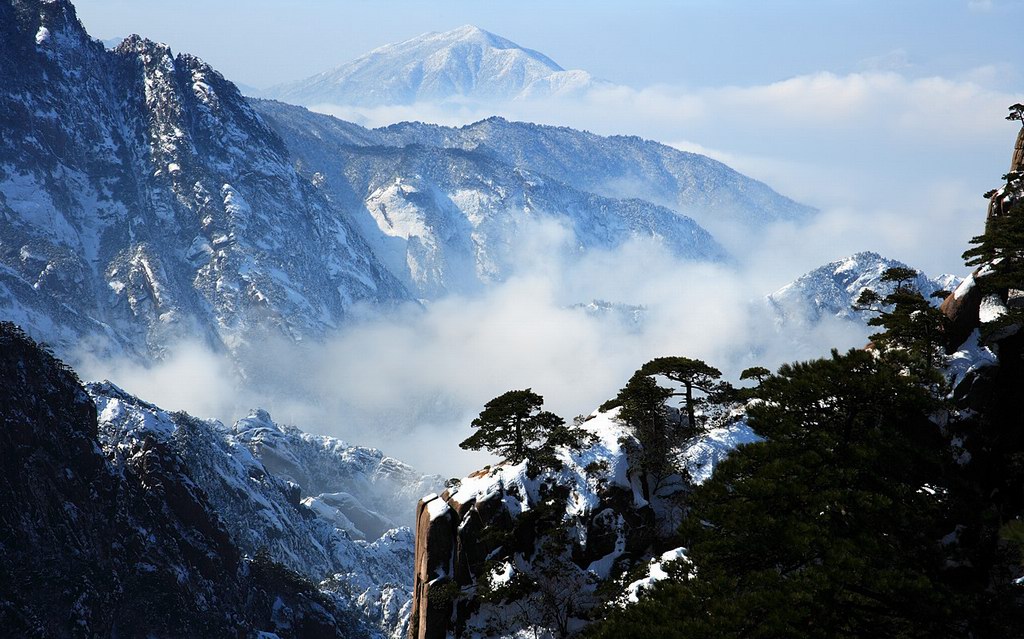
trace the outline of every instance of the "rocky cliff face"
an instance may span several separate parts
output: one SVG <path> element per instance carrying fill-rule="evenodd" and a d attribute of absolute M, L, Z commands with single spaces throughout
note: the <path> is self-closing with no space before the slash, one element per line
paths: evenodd
<path fill-rule="evenodd" d="M 629 436 L 611 413 L 596 413 L 582 426 L 596 437 L 595 443 L 581 452 L 559 451 L 562 469 L 531 475 L 526 464 L 490 466 L 465 478 L 440 494 L 423 497 L 417 509 L 414 598 L 408 637 L 426 639 L 548 629 L 556 634 L 583 626 L 599 599 L 595 589 L 600 583 L 646 561 L 654 551 L 669 543 L 679 515 L 680 499 L 688 485 L 678 476 L 667 481 L 647 500 L 638 480 L 632 473 L 621 442 Z M 681 455 L 692 481 L 707 479 L 716 463 L 739 444 L 758 439 L 740 418 L 691 442 Z"/>
<path fill-rule="evenodd" d="M 987 324 L 996 323 L 1009 307 L 1020 308 L 1024 303 L 1024 291 L 1017 289 L 1005 289 L 986 295 L 978 282 L 991 272 L 991 265 L 982 265 L 960 283 L 954 291 L 943 300 L 940 309 L 948 320 L 946 331 L 946 351 L 954 354 L 977 331 L 984 331 L 983 340 L 994 344 L 1002 338 L 1010 336 L 1021 328 L 1005 327 L 994 334 L 983 330 Z M 1024 194 L 1005 187 L 993 191 L 990 195 L 986 221 L 987 231 L 993 219 L 999 216 L 1009 215 L 1011 206 L 1022 198 Z M 1011 160 L 1009 173 L 1019 173 L 1024 171 L 1024 126 L 1017 136 Z"/>
<path fill-rule="evenodd" d="M 215 348 L 237 350 L 268 332 L 298 339 L 318 336 L 343 321 L 353 303 L 409 299 L 405 290 L 380 264 L 350 222 L 295 171 L 285 146 L 229 81 L 196 57 L 172 53 L 167 47 L 133 35 L 111 52 L 86 34 L 68 0 L 3 0 L 0 4 L 0 190 L 0 303 L 6 315 L 66 353 L 91 338 L 97 351 L 158 355 L 167 344 L 184 336 L 197 337 Z"/>
<path fill-rule="evenodd" d="M 409 612 L 412 584 L 413 538 L 407 522 L 417 496 L 440 485 L 440 478 L 421 476 L 407 466 L 372 449 L 353 447 L 331 438 L 310 435 L 275 424 L 266 412 L 258 409 L 229 428 L 215 421 L 200 420 L 183 413 L 169 413 L 106 382 L 87 386 L 99 416 L 99 441 L 116 463 L 124 463 L 142 440 L 155 443 L 174 453 L 222 523 L 233 544 L 251 557 L 263 551 L 268 557 L 318 585 L 323 596 L 330 597 L 336 607 L 361 620 L 362 630 L 367 636 L 389 636 L 403 634 Z"/>
<path fill-rule="evenodd" d="M 330 637 L 363 636 L 362 621 L 343 611 L 308 582 L 265 557 L 246 558 L 194 477 L 186 460 L 166 442 L 148 432 L 105 451 L 101 449 L 95 404 L 71 371 L 7 322 L 0 327 L 0 542 L 6 566 L 0 575 L 0 624 L 11 636 L 38 637 L 120 636 L 125 637 L 254 636 L 261 630 L 283 637 Z"/>

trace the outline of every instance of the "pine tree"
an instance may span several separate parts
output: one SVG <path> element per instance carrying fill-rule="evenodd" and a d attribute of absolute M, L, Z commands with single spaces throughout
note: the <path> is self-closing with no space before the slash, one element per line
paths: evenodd
<path fill-rule="evenodd" d="M 740 380 L 754 379 L 759 385 L 772 374 L 770 370 L 761 366 L 755 366 L 743 370 L 740 375 Z"/>
<path fill-rule="evenodd" d="M 596 637 L 931 637 L 944 636 L 954 625 L 950 613 L 955 600 L 941 577 L 944 564 L 939 541 L 947 532 L 942 466 L 947 453 L 937 428 L 927 418 L 934 405 L 929 393 L 898 368 L 862 350 L 822 360 L 785 366 L 763 383 L 764 401 L 749 408 L 750 426 L 768 439 L 741 447 L 718 466 L 713 477 L 690 496 L 691 511 L 681 532 L 695 571 L 655 588 L 651 595 L 617 613 L 593 631 Z"/>
<path fill-rule="evenodd" d="M 470 424 L 479 430 L 459 444 L 461 448 L 471 450 L 485 449 L 503 457 L 510 463 L 517 464 L 529 458 L 536 468 L 548 468 L 558 465 L 554 454 L 556 447 L 578 448 L 586 444 L 589 435 L 581 429 L 567 426 L 562 418 L 551 412 L 542 410 L 543 398 L 530 389 L 509 391 L 487 402 L 483 411 Z"/>
<path fill-rule="evenodd" d="M 941 346 L 946 317 L 922 295 L 911 283 L 919 275 L 916 270 L 906 267 L 892 267 L 883 272 L 880 281 L 895 284 L 894 291 L 883 297 L 871 289 L 864 289 L 854 305 L 855 310 L 874 312 L 876 316 L 868 320 L 869 325 L 884 328 L 879 332 L 871 335 L 872 342 L 886 356 L 895 361 L 902 362 L 905 367 L 920 378 L 936 381 L 938 368 L 944 362 L 945 356 Z"/>
<path fill-rule="evenodd" d="M 1004 212 L 996 212 L 987 221 L 984 233 L 971 239 L 970 243 L 976 245 L 963 254 L 967 266 L 981 266 L 985 272 L 978 280 L 978 285 L 982 286 L 984 292 L 1003 295 L 1011 288 L 1024 288 L 1024 199 L 1020 195 L 1024 190 L 1024 175 L 1015 172 L 1005 175 L 1006 183 L 1000 195 L 1011 204 Z"/>
<path fill-rule="evenodd" d="M 694 433 L 698 428 L 696 409 L 717 398 L 724 393 L 727 387 L 720 383 L 721 371 L 701 360 L 678 356 L 656 358 L 643 365 L 639 372 L 648 376 L 659 375 L 683 385 L 688 428 Z M 694 396 L 694 390 L 704 393 L 704 398 Z"/>
<path fill-rule="evenodd" d="M 636 446 L 627 440 L 624 444 L 632 469 L 639 474 L 645 498 L 649 498 L 661 482 L 676 470 L 672 457 L 672 452 L 681 440 L 680 434 L 669 418 L 666 402 L 673 394 L 672 390 L 661 387 L 649 376 L 637 371 L 620 391 L 616 399 L 621 407 L 617 419 L 629 428 L 636 440 Z"/>

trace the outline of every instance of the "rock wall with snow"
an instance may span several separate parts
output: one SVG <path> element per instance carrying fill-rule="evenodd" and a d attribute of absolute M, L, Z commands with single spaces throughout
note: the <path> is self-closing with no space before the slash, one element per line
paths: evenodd
<path fill-rule="evenodd" d="M 593 415 L 581 426 L 596 439 L 581 451 L 562 449 L 557 453 L 562 468 L 531 474 L 528 463 L 495 465 L 475 472 L 441 493 L 424 496 L 417 508 L 413 604 L 408 636 L 412 639 L 442 639 L 449 636 L 503 636 L 562 623 L 573 630 L 583 626 L 585 613 L 597 603 L 596 588 L 600 583 L 646 561 L 660 544 L 669 544 L 688 483 L 676 475 L 646 498 L 639 479 L 631 470 L 622 442 L 632 437 L 616 419 L 617 409 Z M 690 476 L 698 483 L 709 477 L 715 464 L 738 445 L 758 440 L 739 414 L 729 421 L 690 442 L 679 455 Z M 494 601 L 483 594 L 489 587 L 514 582 L 522 576 L 530 580 L 532 594 L 516 601 Z M 551 605 L 563 607 L 563 618 L 544 616 Z"/>
<path fill-rule="evenodd" d="M 0 4 L 0 182 L 0 310 L 66 354 L 91 341 L 94 352 L 158 356 L 169 343 L 187 336 L 219 349 L 239 351 L 268 333 L 298 339 L 318 337 L 342 322 L 357 302 L 385 303 L 410 299 L 404 287 L 384 268 L 347 218 L 294 169 L 286 147 L 227 79 L 197 58 L 133 35 L 111 51 L 87 35 L 68 0 L 3 0 Z"/>
<path fill-rule="evenodd" d="M 943 300 L 940 309 L 948 319 L 946 330 L 946 351 L 953 354 L 977 331 L 981 332 L 982 341 L 993 344 L 1004 338 L 1012 336 L 1022 328 L 1018 325 L 1003 326 L 994 331 L 987 329 L 997 323 L 1009 308 L 1021 308 L 1024 304 L 1024 290 L 1008 288 L 985 293 L 981 280 L 992 273 L 992 264 L 982 264 L 966 278 Z M 986 222 L 986 234 L 991 228 L 992 220 L 1000 216 L 1015 214 L 1010 211 L 1013 205 L 1019 203 L 1024 196 L 1024 192 L 1012 190 L 1008 185 L 990 192 Z M 1017 136 L 1010 164 L 1010 174 L 1020 174 L 1024 169 L 1024 126 Z"/>
<path fill-rule="evenodd" d="M 284 639 L 364 637 L 374 629 L 348 602 L 342 605 L 287 568 L 244 547 L 230 527 L 244 524 L 228 519 L 213 491 L 215 482 L 224 482 L 221 492 L 234 490 L 240 481 L 263 482 L 265 496 L 281 487 L 268 478 L 227 473 L 205 482 L 199 468 L 171 440 L 170 419 L 152 410 L 130 412 L 117 404 L 126 398 L 109 398 L 101 410 L 105 424 L 121 415 L 133 433 L 111 441 L 107 427 L 98 424 L 96 405 L 72 371 L 29 339 L 14 325 L 3 321 L 0 325 L 0 548 L 6 565 L 0 573 L 0 626 L 9 637 L 127 637 L 166 638 L 188 636 L 275 636 Z M 229 470 L 234 459 L 222 449 L 209 447 L 210 463 Z M 246 493 L 231 495 L 244 501 Z"/>
<path fill-rule="evenodd" d="M 99 441 L 114 460 L 122 460 L 146 440 L 178 454 L 190 478 L 204 495 L 238 548 L 251 557 L 264 550 L 274 560 L 318 584 L 341 607 L 359 616 L 377 636 L 398 636 L 403 634 L 411 603 L 413 540 L 407 520 L 420 493 L 441 486 L 440 478 L 417 475 L 411 468 L 374 450 L 349 446 L 335 439 L 311 435 L 275 424 L 265 411 L 257 410 L 231 427 L 179 413 L 169 413 L 131 395 L 107 382 L 86 387 L 99 415 Z"/>

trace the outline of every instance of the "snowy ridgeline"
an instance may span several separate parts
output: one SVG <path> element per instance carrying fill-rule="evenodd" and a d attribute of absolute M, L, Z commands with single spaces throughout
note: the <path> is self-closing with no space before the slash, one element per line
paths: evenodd
<path fill-rule="evenodd" d="M 851 256 L 831 262 L 801 276 L 789 284 L 767 296 L 767 302 L 780 324 L 797 328 L 810 326 L 827 317 L 833 317 L 845 320 L 866 321 L 867 316 L 851 308 L 865 289 L 872 289 L 883 297 L 894 291 L 895 282 L 881 282 L 881 276 L 887 269 L 908 266 L 902 262 L 884 257 L 872 252 L 860 252 Z M 962 281 L 958 276 L 945 274 L 933 279 L 921 272 L 909 284 L 937 306 L 941 299 L 931 297 L 932 293 L 942 290 L 951 291 Z"/>
<path fill-rule="evenodd" d="M 705 226 L 727 224 L 750 229 L 778 220 L 795 221 L 808 218 L 813 211 L 712 159 L 635 137 L 604 137 L 582 131 L 491 118 L 459 128 L 407 122 L 372 130 L 294 106 L 257 100 L 250 102 L 301 163 L 301 171 L 335 202 L 344 203 L 363 233 L 393 274 L 420 297 L 435 297 L 446 292 L 469 292 L 510 275 L 524 260 L 523 248 L 544 239 L 555 257 L 570 257 L 590 249 L 612 249 L 635 237 L 661 242 L 670 254 L 686 259 L 721 261 L 729 258 Z"/>
<path fill-rule="evenodd" d="M 89 384 L 87 388 L 98 409 L 100 441 L 117 466 L 126 464 L 123 453 L 143 455 L 148 447 L 137 445 L 148 438 L 167 444 L 185 460 L 189 477 L 204 493 L 240 549 L 251 556 L 265 548 L 273 558 L 315 582 L 344 609 L 354 609 L 385 637 L 403 637 L 411 603 L 413 534 L 409 526 L 418 496 L 441 485 L 440 478 L 418 475 L 411 468 L 372 449 L 353 447 L 331 438 L 306 434 L 274 423 L 265 411 L 258 411 L 228 427 L 218 422 L 197 419 L 181 413 L 169 413 L 134 397 L 110 383 Z"/>
<path fill-rule="evenodd" d="M 457 292 L 472 292 L 512 275 L 540 237 L 553 238 L 552 258 L 569 260 L 590 249 L 613 249 L 636 237 L 658 241 L 679 258 L 720 261 L 729 258 L 701 222 L 729 218 L 745 225 L 806 218 L 813 211 L 711 159 L 633 137 L 602 137 L 579 131 L 492 119 L 457 129 L 408 123 L 373 131 L 296 107 L 244 99 L 235 85 L 198 58 L 134 35 L 110 49 L 87 35 L 69 1 L 14 0 L 0 22 L 6 64 L 0 66 L 0 111 L 13 115 L 0 121 L 0 294 L 0 311 L 67 357 L 81 349 L 100 355 L 127 355 L 143 360 L 159 358 L 180 339 L 195 339 L 239 358 L 269 335 L 314 342 L 346 323 L 360 303 L 380 307 Z M 469 36 L 497 42 L 491 35 L 473 32 Z"/>

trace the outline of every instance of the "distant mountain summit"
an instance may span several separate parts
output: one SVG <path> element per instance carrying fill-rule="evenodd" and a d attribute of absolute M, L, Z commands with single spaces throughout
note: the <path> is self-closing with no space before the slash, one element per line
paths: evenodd
<path fill-rule="evenodd" d="M 385 45 L 336 68 L 300 81 L 276 86 L 263 92 L 263 96 L 304 105 L 329 103 L 358 106 L 402 105 L 458 99 L 489 101 L 565 94 L 585 89 L 595 82 L 588 72 L 576 70 L 565 70 L 547 56 L 474 26 L 467 25 L 442 33 L 430 32 L 400 43 Z"/>
<path fill-rule="evenodd" d="M 854 304 L 864 290 L 869 288 L 884 296 L 893 292 L 896 283 L 883 281 L 882 276 L 888 268 L 909 267 L 904 263 L 867 250 L 826 264 L 803 275 L 768 296 L 767 300 L 781 321 L 796 326 L 805 326 L 814 324 L 829 316 L 845 320 L 866 321 L 868 316 L 853 309 Z M 961 281 L 956 276 L 945 274 L 933 279 L 918 270 L 917 277 L 909 284 L 927 298 L 934 292 L 940 290 L 953 290 Z"/>

